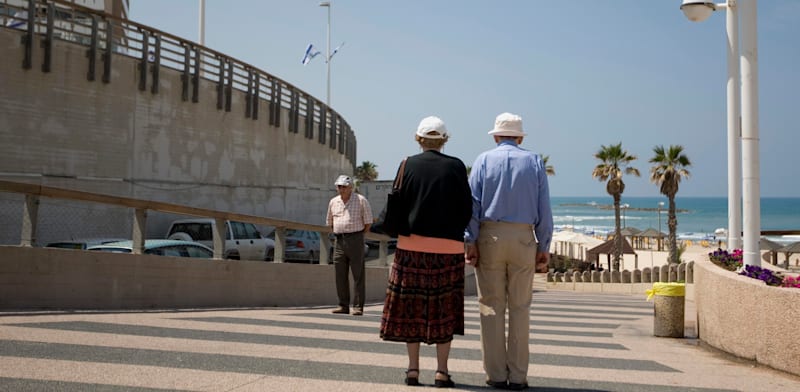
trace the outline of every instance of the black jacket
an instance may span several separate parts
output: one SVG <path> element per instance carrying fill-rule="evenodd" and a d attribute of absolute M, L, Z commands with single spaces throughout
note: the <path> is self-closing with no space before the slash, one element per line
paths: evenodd
<path fill-rule="evenodd" d="M 402 235 L 416 234 L 429 237 L 450 239 L 460 241 L 464 240 L 464 231 L 472 216 L 472 199 L 465 166 L 461 160 L 433 150 L 429 150 L 407 158 L 401 189 L 401 199 L 408 212 L 408 220 L 410 231 L 398 233 Z"/>

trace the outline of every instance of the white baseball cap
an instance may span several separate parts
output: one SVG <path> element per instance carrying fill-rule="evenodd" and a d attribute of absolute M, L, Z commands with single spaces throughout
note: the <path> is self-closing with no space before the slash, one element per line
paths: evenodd
<path fill-rule="evenodd" d="M 416 135 L 428 139 L 443 139 L 449 137 L 449 134 L 443 121 L 439 118 L 435 116 L 430 116 L 421 120 L 416 131 Z"/>
<path fill-rule="evenodd" d="M 487 133 L 490 135 L 503 136 L 522 137 L 526 136 L 522 129 L 522 118 L 518 115 L 506 112 L 501 114 L 496 117 L 494 128 Z"/>
<path fill-rule="evenodd" d="M 353 185 L 353 181 L 351 177 L 347 175 L 341 175 L 336 179 L 335 184 L 337 186 L 351 186 Z"/>

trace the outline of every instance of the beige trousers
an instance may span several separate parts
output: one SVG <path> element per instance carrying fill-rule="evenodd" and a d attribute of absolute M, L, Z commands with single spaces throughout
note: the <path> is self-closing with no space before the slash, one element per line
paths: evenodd
<path fill-rule="evenodd" d="M 480 234 L 477 242 L 480 256 L 476 275 L 479 299 L 482 353 L 484 368 L 489 380 L 498 382 L 507 381 L 515 383 L 526 383 L 529 361 L 530 308 L 532 297 L 532 282 L 534 274 L 537 246 L 531 225 L 499 222 L 482 222 L 480 228 Z M 505 333 L 505 318 L 506 308 L 509 316 L 507 340 Z"/>

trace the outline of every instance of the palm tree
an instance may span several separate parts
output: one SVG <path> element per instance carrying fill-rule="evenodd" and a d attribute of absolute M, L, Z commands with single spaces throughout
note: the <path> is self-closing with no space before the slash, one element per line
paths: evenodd
<path fill-rule="evenodd" d="M 361 165 L 355 168 L 355 175 L 356 179 L 360 182 L 370 181 L 374 181 L 378 177 L 378 173 L 376 169 L 377 165 L 369 161 L 363 161 Z"/>
<path fill-rule="evenodd" d="M 607 146 L 602 145 L 600 150 L 595 154 L 595 158 L 601 161 L 592 171 L 592 177 L 596 178 L 600 181 L 607 181 L 606 191 L 613 197 L 615 214 L 615 228 L 613 257 L 614 261 L 613 267 L 617 272 L 620 268 L 620 261 L 622 256 L 623 244 L 623 238 L 621 234 L 620 215 L 620 204 L 621 196 L 624 191 L 625 185 L 622 179 L 623 173 L 638 176 L 640 175 L 639 170 L 629 165 L 638 158 L 624 151 L 621 143 Z"/>
<path fill-rule="evenodd" d="M 544 155 L 546 156 L 542 156 L 542 158 L 545 168 L 546 174 L 549 176 L 553 176 L 556 174 L 553 166 L 548 164 L 549 159 L 549 155 Z"/>
<path fill-rule="evenodd" d="M 679 255 L 676 236 L 677 228 L 677 223 L 675 203 L 675 196 L 678 192 L 681 179 L 688 178 L 690 174 L 687 168 L 691 166 L 690 160 L 683 152 L 683 147 L 679 145 L 671 145 L 668 150 L 661 146 L 657 146 L 653 148 L 654 156 L 648 161 L 653 164 L 650 171 L 650 181 L 660 186 L 660 193 L 668 197 L 669 203 L 667 227 L 669 231 L 668 237 L 669 249 L 669 257 L 668 259 L 670 263 L 679 263 Z"/>

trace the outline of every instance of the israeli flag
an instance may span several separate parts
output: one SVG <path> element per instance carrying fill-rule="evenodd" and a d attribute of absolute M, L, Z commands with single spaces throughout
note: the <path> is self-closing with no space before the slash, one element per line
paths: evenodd
<path fill-rule="evenodd" d="M 28 15 L 26 11 L 19 11 L 14 14 L 15 19 L 9 18 L 5 26 L 12 28 L 16 28 L 23 27 L 27 22 Z"/>
<path fill-rule="evenodd" d="M 303 65 L 307 65 L 314 57 L 320 54 L 320 51 L 315 51 L 313 45 L 314 44 L 309 44 L 306 49 L 305 52 L 304 56 L 301 62 Z"/>
<path fill-rule="evenodd" d="M 332 58 L 339 50 L 345 43 L 346 42 L 343 42 L 339 45 L 331 52 L 330 56 L 331 60 Z"/>

